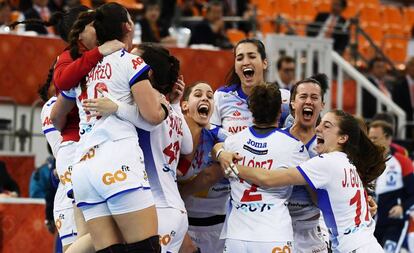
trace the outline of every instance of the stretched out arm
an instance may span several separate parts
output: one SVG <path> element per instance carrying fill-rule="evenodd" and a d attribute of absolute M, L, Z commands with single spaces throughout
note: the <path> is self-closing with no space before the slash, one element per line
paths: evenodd
<path fill-rule="evenodd" d="M 137 127 L 147 131 L 150 131 L 155 128 L 155 126 L 145 121 L 140 114 L 136 104 L 129 104 L 119 101 L 114 98 L 107 92 L 97 89 L 105 97 L 93 99 L 86 99 L 82 101 L 84 109 L 91 112 L 91 116 L 95 117 L 98 116 L 108 116 L 114 114 L 118 117 L 124 120 L 128 121 Z"/>
<path fill-rule="evenodd" d="M 154 89 L 148 79 L 144 79 L 134 84 L 131 88 L 135 103 L 137 104 L 140 113 L 143 117 L 146 120 L 150 123 L 156 125 L 162 122 L 168 115 L 161 105 L 163 103 L 166 108 L 165 102 L 165 98 L 162 97 L 159 92 Z"/>
<path fill-rule="evenodd" d="M 250 182 L 260 186 L 267 187 L 278 187 L 292 185 L 306 185 L 307 183 L 305 179 L 299 171 L 298 169 L 294 168 L 283 169 L 273 170 L 267 170 L 260 168 L 256 168 L 239 165 L 236 165 L 239 172 L 238 176 Z"/>
<path fill-rule="evenodd" d="M 126 45 L 118 40 L 111 40 L 113 41 L 108 41 L 101 45 L 83 53 L 82 56 L 75 60 L 73 60 L 68 51 L 63 52 L 59 57 L 55 66 L 54 74 L 53 78 L 55 86 L 60 90 L 68 90 L 76 86 L 90 71 L 103 57 L 121 49 Z"/>

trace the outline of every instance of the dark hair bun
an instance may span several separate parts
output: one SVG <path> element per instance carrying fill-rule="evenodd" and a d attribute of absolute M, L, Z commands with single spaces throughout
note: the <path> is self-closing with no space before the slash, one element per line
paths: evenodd
<path fill-rule="evenodd" d="M 318 73 L 310 77 L 312 79 L 316 80 L 320 85 L 321 89 L 324 95 L 328 87 L 328 78 L 326 74 L 322 73 Z"/>

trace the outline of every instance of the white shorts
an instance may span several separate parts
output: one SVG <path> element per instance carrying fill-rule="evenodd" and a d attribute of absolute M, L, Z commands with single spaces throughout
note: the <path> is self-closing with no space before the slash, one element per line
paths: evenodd
<path fill-rule="evenodd" d="M 81 207 L 85 205 L 94 205 L 106 202 L 110 198 L 123 192 L 130 191 L 134 189 L 150 189 L 148 178 L 144 168 L 144 164 L 142 152 L 138 144 L 137 138 L 128 138 L 115 141 L 109 140 L 91 149 L 89 152 L 88 158 L 79 162 L 74 165 L 72 173 L 72 181 L 75 199 L 77 206 Z"/>
<path fill-rule="evenodd" d="M 188 233 L 192 240 L 195 244 L 200 249 L 202 253 L 223 252 L 224 248 L 225 240 L 221 239 L 220 238 L 221 231 L 223 227 L 224 223 L 214 225 L 210 226 L 189 226 Z"/>
<path fill-rule="evenodd" d="M 67 196 L 66 188 L 60 183 L 59 182 L 57 190 L 55 194 L 54 201 L 54 205 L 53 210 L 61 210 L 69 208 L 73 208 L 73 199 L 72 199 Z"/>
<path fill-rule="evenodd" d="M 226 239 L 225 242 L 224 251 L 222 252 L 229 253 L 251 252 L 272 253 L 289 253 L 293 252 L 293 247 L 291 241 L 287 242 L 266 242 L 246 241 L 230 239 Z"/>
<path fill-rule="evenodd" d="M 56 155 L 56 168 L 58 175 L 60 183 L 64 186 L 65 190 L 66 193 L 72 189 L 71 172 L 72 172 L 73 160 L 75 155 L 77 144 L 76 142 L 69 141 L 67 142 L 61 143 Z"/>
<path fill-rule="evenodd" d="M 312 220 L 308 221 L 297 221 L 293 222 L 294 240 L 294 248 L 293 252 L 298 253 L 307 253 L 311 252 L 326 253 L 328 252 L 327 246 L 327 242 L 326 242 L 322 231 L 318 224 L 319 224 L 319 220 Z"/>
<path fill-rule="evenodd" d="M 79 207 L 84 215 L 85 221 L 100 217 L 116 215 L 128 213 L 140 210 L 154 205 L 153 195 L 149 189 L 138 188 L 140 189 L 135 189 L 124 191 L 109 198 L 105 202 L 96 204 L 89 205 L 83 205 Z"/>
<path fill-rule="evenodd" d="M 187 212 L 183 211 L 173 208 L 165 207 L 167 208 L 157 208 L 158 224 L 158 232 L 160 236 L 160 242 L 162 249 L 162 253 L 178 253 L 182 243 L 185 235 L 188 229 L 188 223 Z"/>
<path fill-rule="evenodd" d="M 77 233 L 77 231 L 74 216 L 73 207 L 72 207 L 61 210 L 54 210 L 54 214 L 55 224 L 59 234 L 59 238 L 61 239 L 62 243 L 63 247 L 64 246 L 71 244 L 75 241 Z"/>

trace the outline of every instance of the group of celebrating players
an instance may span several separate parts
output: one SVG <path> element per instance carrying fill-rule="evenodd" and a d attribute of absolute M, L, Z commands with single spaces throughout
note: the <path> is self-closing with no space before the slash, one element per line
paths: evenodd
<path fill-rule="evenodd" d="M 183 77 L 179 75 L 179 61 L 162 46 L 142 43 L 133 49 L 134 24 L 126 8 L 116 3 L 107 3 L 94 10 L 78 7 L 60 15 L 54 26 L 65 24 L 66 28 L 60 30 L 69 47 L 57 58 L 40 93 L 46 101 L 42 111 L 43 130 L 55 156 L 59 185 L 55 200 L 54 215 L 65 252 L 199 252 L 206 253 L 229 252 L 384 252 L 373 235 L 375 223 L 370 212 L 367 190 L 385 168 L 383 150 L 371 142 L 354 116 L 338 110 L 328 112 L 321 118 L 327 84 L 326 75 L 320 74 L 298 81 L 289 92 L 265 82 L 264 75 L 268 66 L 264 44 L 257 39 L 243 39 L 234 48 L 234 65 L 225 86 L 215 91 L 203 80 L 186 87 Z"/>

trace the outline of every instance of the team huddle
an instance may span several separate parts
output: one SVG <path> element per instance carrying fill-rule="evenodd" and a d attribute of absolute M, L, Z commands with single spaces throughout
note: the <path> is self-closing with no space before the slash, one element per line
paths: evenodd
<path fill-rule="evenodd" d="M 179 61 L 163 47 L 144 43 L 133 49 L 132 43 L 134 24 L 125 8 L 115 3 L 108 3 L 94 10 L 77 10 L 80 14 L 71 29 L 68 40 L 69 46 L 58 58 L 51 70 L 52 83 L 49 79 L 42 91 L 46 101 L 41 114 L 44 132 L 56 159 L 57 173 L 60 181 L 55 199 L 54 215 L 65 252 L 199 252 L 206 253 L 229 252 L 307 252 L 384 252 L 373 235 L 375 223 L 370 212 L 367 191 L 372 183 L 385 169 L 383 150 L 372 143 L 353 116 L 341 111 L 331 111 L 322 116 L 327 80 L 325 75 L 319 74 L 297 82 L 290 92 L 265 82 L 264 74 L 268 65 L 264 45 L 257 39 L 243 39 L 234 48 L 235 61 L 226 85 L 214 92 L 209 83 L 202 81 L 186 86 L 183 77 L 179 75 Z"/>

